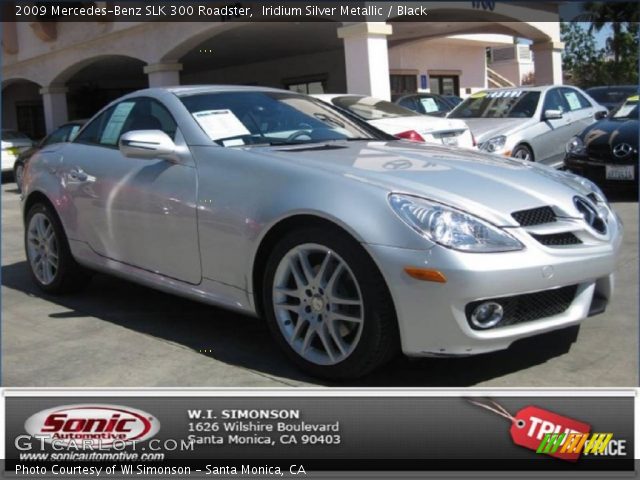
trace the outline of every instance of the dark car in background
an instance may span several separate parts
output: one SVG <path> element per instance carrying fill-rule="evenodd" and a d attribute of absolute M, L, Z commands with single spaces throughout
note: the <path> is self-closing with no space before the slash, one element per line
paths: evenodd
<path fill-rule="evenodd" d="M 599 86 L 586 89 L 586 92 L 595 100 L 600 104 L 606 107 L 610 111 L 611 111 L 621 105 L 629 97 L 635 94 L 638 94 L 639 87 L 632 85 L 619 85 L 617 86 Z"/>
<path fill-rule="evenodd" d="M 619 108 L 615 110 L 606 118 L 588 127 L 568 142 L 566 149 L 565 166 L 570 171 L 588 178 L 601 186 L 612 187 L 626 186 L 634 188 L 637 193 L 638 185 L 639 137 L 638 133 L 639 127 L 639 95 L 630 96 Z"/>
<path fill-rule="evenodd" d="M 397 104 L 421 114 L 439 117 L 445 117 L 456 105 L 463 100 L 458 97 L 446 96 L 428 93 L 413 93 L 411 94 L 404 94 L 392 96 L 392 101 Z"/>
<path fill-rule="evenodd" d="M 13 167 L 14 179 L 17 185 L 18 191 L 22 191 L 22 183 L 25 167 L 32 155 L 44 147 L 56 143 L 63 143 L 72 140 L 86 121 L 84 120 L 77 120 L 63 124 L 36 144 L 27 150 L 23 151 L 16 160 Z"/>

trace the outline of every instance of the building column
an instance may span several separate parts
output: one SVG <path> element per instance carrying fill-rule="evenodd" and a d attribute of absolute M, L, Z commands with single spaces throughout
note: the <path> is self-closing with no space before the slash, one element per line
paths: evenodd
<path fill-rule="evenodd" d="M 555 84 L 559 85 L 563 84 L 562 58 L 561 57 L 564 47 L 563 42 L 550 42 L 540 42 L 534 43 L 531 47 L 534 57 L 535 83 L 537 85 Z"/>
<path fill-rule="evenodd" d="M 392 26 L 381 22 L 364 22 L 339 28 L 337 32 L 339 38 L 343 39 L 346 67 L 347 93 L 367 95 L 390 101 L 391 94 L 390 87 L 387 37 L 392 33 Z"/>
<path fill-rule="evenodd" d="M 68 121 L 68 114 L 66 93 L 69 90 L 63 86 L 49 85 L 51 86 L 41 88 L 39 92 L 42 96 L 46 130 L 47 134 L 51 133 L 55 128 Z"/>
<path fill-rule="evenodd" d="M 180 72 L 183 67 L 181 63 L 159 63 L 155 64 L 151 64 L 144 67 L 143 72 L 148 75 L 149 87 L 158 87 L 175 86 L 180 85 Z"/>

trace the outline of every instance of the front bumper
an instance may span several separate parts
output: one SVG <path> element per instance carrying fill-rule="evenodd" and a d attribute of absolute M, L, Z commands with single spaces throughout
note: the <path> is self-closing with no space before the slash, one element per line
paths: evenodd
<path fill-rule="evenodd" d="M 543 246 L 533 241 L 523 241 L 526 249 L 516 252 L 481 254 L 464 253 L 437 246 L 427 250 L 411 250 L 379 245 L 365 245 L 380 269 L 391 292 L 397 314 L 403 352 L 410 356 L 472 355 L 506 349 L 516 340 L 577 324 L 591 313 L 601 312 L 612 295 L 615 269 L 622 238 L 622 228 L 617 219 L 611 217 L 609 241 L 595 246 L 581 246 L 577 248 L 552 248 Z M 466 306 L 475 301 L 544 291 L 571 285 L 577 286 L 575 296 L 565 311 L 555 315 L 526 322 L 483 330 L 472 329 L 467 319 Z M 447 277 L 447 283 L 435 283 L 416 280 L 403 272 L 406 266 L 437 269 Z M 527 235 L 520 230 L 517 236 L 523 240 Z"/>
<path fill-rule="evenodd" d="M 580 175 L 591 180 L 600 186 L 611 187 L 621 186 L 632 187 L 637 187 L 639 182 L 638 160 L 636 159 L 635 163 L 629 162 L 622 163 L 614 161 L 609 162 L 593 159 L 586 157 L 578 157 L 571 155 L 567 155 L 564 160 L 564 164 L 567 169 L 573 173 Z M 634 166 L 634 180 L 612 180 L 606 178 L 606 165 L 617 166 Z"/>

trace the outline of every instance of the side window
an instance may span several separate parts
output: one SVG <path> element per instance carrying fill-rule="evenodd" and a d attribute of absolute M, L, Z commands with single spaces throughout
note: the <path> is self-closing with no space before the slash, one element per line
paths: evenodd
<path fill-rule="evenodd" d="M 404 97 L 397 103 L 400 105 L 411 110 L 420 112 L 419 111 L 419 110 L 413 98 L 414 97 Z"/>
<path fill-rule="evenodd" d="M 548 91 L 545 98 L 543 111 L 550 110 L 559 110 L 563 112 L 569 111 L 569 107 L 567 103 L 561 94 L 559 89 L 555 88 Z"/>
<path fill-rule="evenodd" d="M 100 139 L 104 131 L 106 124 L 113 114 L 117 106 L 117 105 L 109 108 L 88 124 L 79 134 L 75 139 L 75 143 L 79 143 L 93 145 L 100 145 Z"/>
<path fill-rule="evenodd" d="M 580 109 L 589 108 L 592 106 L 588 100 L 580 93 L 576 90 L 568 88 L 562 88 L 562 93 L 571 111 L 580 110 Z"/>
<path fill-rule="evenodd" d="M 139 130 L 160 130 L 167 134 L 170 138 L 175 139 L 177 124 L 167 109 L 160 103 L 153 99 L 144 97 L 136 99 L 136 103 L 131 113 L 127 118 L 119 135 L 128 131 Z"/>
<path fill-rule="evenodd" d="M 111 107 L 90 123 L 77 137 L 75 142 L 110 147 L 117 147 L 121 135 L 127 132 L 135 130 L 161 130 L 174 139 L 177 129 L 176 122 L 166 108 L 155 100 L 145 97 L 141 97 L 123 101 Z"/>
<path fill-rule="evenodd" d="M 42 144 L 43 146 L 67 141 L 70 132 L 72 127 L 71 125 L 67 125 L 59 128 L 53 132 L 46 138 Z"/>

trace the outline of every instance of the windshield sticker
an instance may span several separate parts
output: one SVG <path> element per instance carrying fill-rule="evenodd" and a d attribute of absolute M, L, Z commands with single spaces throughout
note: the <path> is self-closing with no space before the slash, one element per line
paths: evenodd
<path fill-rule="evenodd" d="M 470 94 L 470 98 L 474 98 L 472 99 L 478 98 L 482 98 L 486 96 L 487 96 L 487 92 L 478 92 L 471 95 Z"/>
<path fill-rule="evenodd" d="M 521 90 L 508 90 L 506 91 L 497 91 L 489 93 L 489 98 L 516 98 L 520 97 L 523 93 L 523 91 Z"/>
<path fill-rule="evenodd" d="M 430 113 L 433 112 L 438 111 L 438 106 L 433 98 L 427 98 L 421 98 L 420 101 L 426 113 Z"/>
<path fill-rule="evenodd" d="M 100 143 L 110 145 L 115 145 L 119 138 L 124 124 L 134 106 L 135 102 L 123 102 L 117 105 L 109 120 L 101 137 Z"/>
<path fill-rule="evenodd" d="M 640 98 L 639 94 L 628 98 L 627 101 L 634 102 L 638 102 Z"/>
<path fill-rule="evenodd" d="M 576 94 L 575 92 L 565 92 L 565 97 L 569 105 L 571 111 L 576 110 L 581 109 L 581 105 L 579 99 Z"/>
<path fill-rule="evenodd" d="M 215 141 L 224 138 L 235 137 L 239 136 L 250 135 L 250 132 L 231 110 L 225 109 L 220 110 L 213 110 L 199 111 L 192 114 L 201 127 L 210 138 Z"/>

